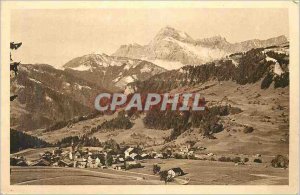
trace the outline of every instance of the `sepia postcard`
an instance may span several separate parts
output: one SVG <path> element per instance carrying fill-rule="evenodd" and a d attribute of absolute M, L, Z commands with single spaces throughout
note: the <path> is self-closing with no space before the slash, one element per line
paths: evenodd
<path fill-rule="evenodd" d="M 1 160 L 1 194 L 298 194 L 299 176 L 299 1 L 85 1 L 1 1 Z"/>

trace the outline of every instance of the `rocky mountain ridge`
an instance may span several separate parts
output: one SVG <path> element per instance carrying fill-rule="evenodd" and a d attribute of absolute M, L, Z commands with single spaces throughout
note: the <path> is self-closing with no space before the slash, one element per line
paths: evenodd
<path fill-rule="evenodd" d="M 218 36 L 201 39 L 194 39 L 186 33 L 167 26 L 159 31 L 157 35 L 151 40 L 149 44 L 143 46 L 136 44 L 123 45 L 112 55 L 116 56 L 120 56 L 146 60 L 154 63 L 169 70 L 173 69 L 177 69 L 185 65 L 199 65 L 214 60 L 223 58 L 233 53 L 244 52 L 254 48 L 266 47 L 275 45 L 279 45 L 288 42 L 287 38 L 283 35 L 265 40 L 254 39 L 237 43 L 229 43 L 224 37 Z"/>
<path fill-rule="evenodd" d="M 72 59 L 63 66 L 65 71 L 75 75 L 80 78 L 87 81 L 100 85 L 113 91 L 118 91 L 123 90 L 128 83 L 133 82 L 139 80 L 144 80 L 156 74 L 161 73 L 166 70 L 150 62 L 142 60 L 123 57 L 110 56 L 105 54 L 89 54 L 83 56 Z"/>

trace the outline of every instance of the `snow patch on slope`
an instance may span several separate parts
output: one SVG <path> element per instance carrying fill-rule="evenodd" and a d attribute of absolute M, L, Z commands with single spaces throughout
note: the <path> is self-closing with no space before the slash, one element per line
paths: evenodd
<path fill-rule="evenodd" d="M 238 67 L 239 65 L 240 64 L 236 61 L 232 59 L 231 60 L 232 62 L 235 67 Z"/>
<path fill-rule="evenodd" d="M 47 101 L 52 102 L 54 100 L 46 94 L 45 98 L 46 100 Z"/>
<path fill-rule="evenodd" d="M 29 78 L 29 80 L 30 80 L 37 83 L 41 84 L 43 83 L 39 81 L 32 78 Z"/>
<path fill-rule="evenodd" d="M 266 60 L 269 61 L 275 62 L 274 68 L 273 71 L 274 73 L 280 76 L 280 75 L 284 73 L 284 72 L 281 67 L 277 60 L 268 56 L 267 54 L 266 56 Z"/>
<path fill-rule="evenodd" d="M 178 44 L 185 52 L 197 57 L 198 59 L 202 59 L 204 61 L 210 61 L 214 59 L 223 57 L 227 54 L 225 52 L 219 49 L 215 49 L 207 48 L 199 46 L 194 45 L 189 43 L 185 43 L 177 40 L 171 37 L 168 37 L 163 40 L 171 42 Z"/>
<path fill-rule="evenodd" d="M 277 60 L 268 56 L 266 58 L 267 61 L 271 61 L 276 63 L 277 61 Z"/>
<path fill-rule="evenodd" d="M 92 89 L 88 86 L 83 86 L 79 84 L 76 83 L 75 85 L 77 89 L 78 88 L 80 90 L 84 89 L 82 88 L 88 89 Z"/>
<path fill-rule="evenodd" d="M 120 79 L 116 84 L 116 86 L 121 87 L 119 88 L 123 88 L 129 83 L 134 82 L 137 78 L 137 76 L 135 75 L 131 75 L 133 76 L 127 76 Z"/>
<path fill-rule="evenodd" d="M 91 66 L 87 65 L 82 65 L 84 64 L 81 65 L 77 67 L 72 67 L 71 69 L 79 71 L 86 71 L 91 70 Z"/>
<path fill-rule="evenodd" d="M 171 70 L 178 69 L 184 66 L 181 62 L 175 61 L 159 60 L 161 59 L 149 60 L 149 59 L 146 61 L 152 62 L 152 63 L 157 65 L 167 70 Z"/>
<path fill-rule="evenodd" d="M 114 82 L 118 82 L 120 80 L 120 76 L 116 78 L 112 81 Z"/>
<path fill-rule="evenodd" d="M 130 67 L 127 63 L 124 67 L 124 70 L 129 70 L 130 68 Z"/>
<path fill-rule="evenodd" d="M 140 71 L 143 73 L 147 72 L 151 72 L 151 68 L 147 66 L 144 66 Z"/>
<path fill-rule="evenodd" d="M 178 32 L 181 38 L 185 39 L 186 37 L 187 39 L 187 36 L 185 32 L 179 31 Z"/>
<path fill-rule="evenodd" d="M 274 67 L 274 73 L 280 76 L 280 75 L 284 73 L 284 72 L 281 67 L 279 63 L 277 61 Z"/>

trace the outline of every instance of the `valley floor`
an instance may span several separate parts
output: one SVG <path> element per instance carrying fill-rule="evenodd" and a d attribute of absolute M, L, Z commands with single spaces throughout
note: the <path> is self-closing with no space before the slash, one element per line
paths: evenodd
<path fill-rule="evenodd" d="M 160 165 L 163 170 L 174 167 L 179 167 L 183 169 L 186 175 L 178 177 L 172 182 L 167 185 L 174 185 L 183 183 L 189 179 L 189 185 L 288 185 L 288 169 L 274 168 L 264 163 L 260 164 L 253 163 L 244 165 L 235 166 L 235 163 L 212 161 L 193 160 L 181 159 L 151 159 L 143 161 L 143 168 L 133 169 L 126 171 L 107 169 L 87 169 L 71 168 L 49 167 L 11 167 L 11 184 L 14 185 L 164 185 L 164 182 L 160 181 L 158 176 L 152 174 L 152 165 L 156 163 Z"/>

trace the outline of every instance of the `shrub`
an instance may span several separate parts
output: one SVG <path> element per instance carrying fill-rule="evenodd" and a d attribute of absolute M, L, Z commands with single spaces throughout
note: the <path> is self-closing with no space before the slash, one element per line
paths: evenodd
<path fill-rule="evenodd" d="M 279 87 L 283 88 L 289 85 L 289 73 L 287 72 L 279 76 L 276 76 L 274 79 L 274 86 L 275 88 L 279 88 Z"/>
<path fill-rule="evenodd" d="M 135 168 L 141 168 L 141 166 L 142 168 L 141 163 L 131 164 L 127 164 L 126 162 L 125 167 L 126 171 L 127 170 Z"/>
<path fill-rule="evenodd" d="M 262 160 L 257 158 L 256 159 L 255 158 L 253 162 L 258 163 L 262 163 Z"/>
<path fill-rule="evenodd" d="M 246 126 L 243 131 L 245 133 L 252 133 L 254 130 L 254 128 L 252 127 Z"/>
<path fill-rule="evenodd" d="M 289 164 L 289 162 L 288 158 L 285 157 L 281 155 L 277 155 L 271 162 L 271 165 L 276 168 L 287 168 Z"/>
<path fill-rule="evenodd" d="M 108 153 L 105 160 L 105 165 L 107 166 L 111 166 L 113 162 L 113 158 L 111 154 Z"/>
<path fill-rule="evenodd" d="M 161 168 L 159 165 L 155 164 L 153 166 L 153 174 L 156 174 L 160 172 Z"/>
<path fill-rule="evenodd" d="M 161 181 L 165 181 L 166 184 L 169 180 L 168 177 L 168 171 L 164 170 L 166 171 L 163 171 L 159 172 L 160 179 Z"/>
<path fill-rule="evenodd" d="M 241 158 L 237 156 L 238 157 L 234 157 L 232 160 L 232 162 L 236 163 L 241 162 Z"/>
<path fill-rule="evenodd" d="M 188 160 L 189 159 L 195 160 L 196 158 L 194 154 L 190 154 L 186 155 Z"/>
<path fill-rule="evenodd" d="M 261 84 L 261 89 L 265 89 L 269 88 L 269 87 L 273 81 L 273 74 L 270 73 L 269 72 L 263 80 Z"/>
<path fill-rule="evenodd" d="M 248 162 L 249 160 L 250 159 L 246 157 L 242 160 L 245 162 Z"/>
<path fill-rule="evenodd" d="M 118 143 L 114 140 L 112 139 L 110 139 L 108 140 L 103 143 L 104 149 L 110 149 L 112 154 L 116 154 L 120 153 L 120 147 Z"/>
<path fill-rule="evenodd" d="M 178 153 L 174 153 L 174 158 L 177 159 L 187 159 L 187 155 L 183 155 Z"/>
<path fill-rule="evenodd" d="M 222 129 L 224 129 L 222 124 L 214 124 L 211 128 L 212 133 L 218 133 L 222 131 L 224 130 Z"/>
<path fill-rule="evenodd" d="M 218 161 L 223 162 L 231 162 L 232 161 L 230 157 L 225 157 L 223 156 L 219 158 Z"/>

